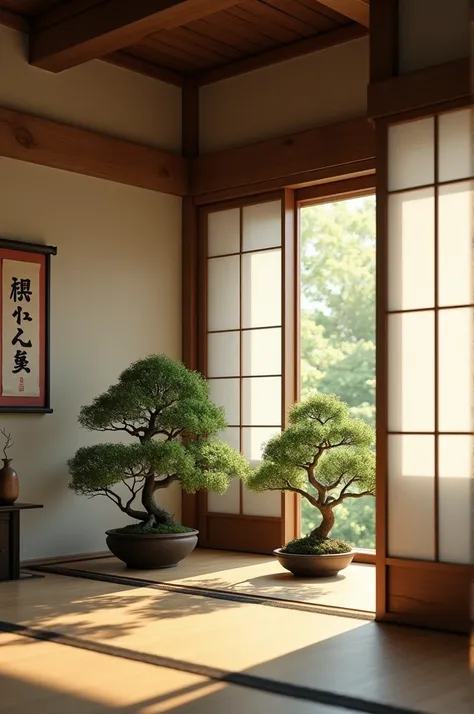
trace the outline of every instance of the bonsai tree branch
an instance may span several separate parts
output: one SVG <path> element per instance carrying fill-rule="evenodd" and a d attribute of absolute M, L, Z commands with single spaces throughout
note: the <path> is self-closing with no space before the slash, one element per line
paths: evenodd
<path fill-rule="evenodd" d="M 102 432 L 108 432 L 106 431 L 116 432 L 123 431 L 127 433 L 131 436 L 138 437 L 140 432 L 134 428 L 125 425 L 123 426 L 117 426 L 113 425 L 115 426 L 96 428 L 97 431 Z"/>
<path fill-rule="evenodd" d="M 145 522 L 148 518 L 148 514 L 145 512 L 139 511 L 132 509 L 130 505 L 133 501 L 133 497 L 128 503 L 124 505 L 120 496 L 107 487 L 108 488 L 103 489 L 102 494 L 108 497 L 121 511 L 125 513 L 131 517 Z"/>
<path fill-rule="evenodd" d="M 327 487 L 327 491 L 331 491 L 337 488 L 341 483 L 343 479 L 347 474 L 348 473 L 344 472 L 337 478 L 337 480 L 333 482 L 329 485 Z"/>
<path fill-rule="evenodd" d="M 323 503 L 326 497 L 327 487 L 318 481 L 315 476 L 315 470 L 317 462 L 319 459 L 320 453 L 318 453 L 317 458 L 307 469 L 309 483 L 315 488 L 318 493 L 318 502 Z"/>
<path fill-rule="evenodd" d="M 179 480 L 179 474 L 174 474 L 162 479 L 155 479 L 154 484 L 154 491 L 166 488 L 172 483 Z"/>
<path fill-rule="evenodd" d="M 126 507 L 130 507 L 134 500 L 135 500 L 136 496 L 143 486 L 143 478 L 140 479 L 138 476 L 134 476 L 132 485 L 128 484 L 128 480 L 124 479 L 122 481 L 131 493 L 131 497 L 127 502 Z M 137 488 L 137 483 L 139 485 Z"/>
<path fill-rule="evenodd" d="M 331 503 L 331 507 L 335 507 L 341 503 L 345 500 L 350 498 L 355 499 L 361 498 L 367 496 L 375 496 L 375 490 L 368 490 L 356 493 L 346 493 L 342 496 L 341 494 L 338 499 Z"/>
<path fill-rule="evenodd" d="M 305 498 L 316 508 L 320 509 L 320 504 L 316 498 L 303 489 L 298 488 L 293 486 L 287 481 L 284 483 L 286 484 L 283 488 L 279 487 L 270 488 L 266 488 L 265 491 L 280 491 L 284 490 L 293 492 L 298 494 Z"/>
<path fill-rule="evenodd" d="M 173 440 L 179 437 L 184 431 L 184 429 L 177 429 L 175 430 L 170 432 L 166 434 L 168 440 Z"/>
<path fill-rule="evenodd" d="M 317 499 L 313 496 L 303 489 L 298 488 L 293 486 L 286 480 L 286 485 L 284 490 L 288 490 L 292 492 L 296 493 L 307 499 L 313 506 L 319 508 L 319 503 Z M 279 489 L 273 489 L 276 490 L 281 490 Z"/>

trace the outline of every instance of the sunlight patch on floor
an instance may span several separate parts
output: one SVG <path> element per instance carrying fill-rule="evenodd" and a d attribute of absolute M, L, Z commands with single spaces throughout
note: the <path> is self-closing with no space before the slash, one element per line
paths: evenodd
<path fill-rule="evenodd" d="M 328 578 L 306 579 L 296 578 L 281 567 L 275 558 L 267 556 L 198 549 L 176 568 L 163 570 L 147 570 L 139 571 L 129 570 L 114 557 L 65 564 L 69 569 L 122 577 L 143 579 L 154 582 L 162 582 L 183 586 L 205 588 L 232 593 L 242 594 L 370 612 L 375 612 L 375 566 L 358 564 L 354 564 L 334 577 Z"/>

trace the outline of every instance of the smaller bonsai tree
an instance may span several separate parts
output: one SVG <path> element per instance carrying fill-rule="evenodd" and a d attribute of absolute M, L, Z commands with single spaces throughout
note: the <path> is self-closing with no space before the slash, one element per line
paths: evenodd
<path fill-rule="evenodd" d="M 261 465 L 249 476 L 247 487 L 254 491 L 285 490 L 295 493 L 306 499 L 320 514 L 321 520 L 318 526 L 305 537 L 288 543 L 284 549 L 286 553 L 319 554 L 349 552 L 352 548 L 344 542 L 328 539 L 335 522 L 335 509 L 346 500 L 375 495 L 375 455 L 373 449 L 375 437 L 374 430 L 362 420 L 351 417 L 348 406 L 334 395 L 317 394 L 302 402 L 294 405 L 289 412 L 289 426 L 284 432 L 272 438 L 265 446 Z"/>
<path fill-rule="evenodd" d="M 209 384 L 197 373 L 189 370 L 181 363 L 162 355 L 154 355 L 136 362 L 123 372 L 116 383 L 80 411 L 79 423 L 87 429 L 104 432 L 124 433 L 135 439 L 136 443 L 103 443 L 80 448 L 68 462 L 71 478 L 70 487 L 75 493 L 91 497 L 104 496 L 111 500 L 121 511 L 137 521 L 137 525 L 124 527 L 130 532 L 175 532 L 190 530 L 176 524 L 174 517 L 156 502 L 156 494 L 178 480 L 183 489 L 191 494 L 202 488 L 224 494 L 233 477 L 245 478 L 249 470 L 246 460 L 227 444 L 213 437 L 227 427 L 223 409 L 209 400 Z M 141 508 L 134 505 L 137 499 L 141 502 Z"/>

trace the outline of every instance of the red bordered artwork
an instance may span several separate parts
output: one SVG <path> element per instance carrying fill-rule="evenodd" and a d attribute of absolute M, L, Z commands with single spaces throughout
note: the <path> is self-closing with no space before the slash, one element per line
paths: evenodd
<path fill-rule="evenodd" d="M 0 239 L 0 412 L 51 413 L 50 394 L 50 258 L 57 253 L 54 247 Z"/>

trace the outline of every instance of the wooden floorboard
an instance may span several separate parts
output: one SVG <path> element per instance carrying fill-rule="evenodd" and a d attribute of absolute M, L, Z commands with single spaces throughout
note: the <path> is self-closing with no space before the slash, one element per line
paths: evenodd
<path fill-rule="evenodd" d="M 178 567 L 170 569 L 138 571 L 127 569 L 122 562 L 113 557 L 57 564 L 62 571 L 79 571 L 111 577 L 123 577 L 160 583 L 187 588 L 199 588 L 234 595 L 264 598 L 269 600 L 282 601 L 370 613 L 375 612 L 375 565 L 354 564 L 334 577 L 313 579 L 296 578 L 284 569 L 274 557 L 202 549 L 198 549 Z"/>
<path fill-rule="evenodd" d="M 2 584 L 0 588 L 0 607 L 2 620 L 51 631 L 98 645 L 111 646 L 150 656 L 184 660 L 197 666 L 212 667 L 300 687 L 308 687 L 358 699 L 430 714 L 467 714 L 473 710 L 469 697 L 471 683 L 468 662 L 468 638 L 419 630 L 378 625 L 371 622 L 195 597 L 147 588 L 135 588 L 48 574 L 44 579 Z M 6 641 L 0 643 L 0 672 L 3 676 L 25 678 L 26 684 L 45 681 L 54 675 L 55 665 L 32 653 L 43 643 L 16 644 L 18 651 L 31 653 L 29 661 L 36 663 L 32 669 L 25 662 L 12 672 L 14 657 L 10 655 L 12 635 L 5 635 Z M 247 711 L 243 704 L 214 704 L 212 697 L 225 695 L 217 691 L 207 702 L 204 695 L 179 709 L 123 708 L 126 712 L 174 711 L 186 714 L 223 710 L 227 713 Z M 57 683 L 66 687 L 79 678 L 73 669 L 63 669 Z M 279 711 L 277 705 L 249 704 L 249 711 Z M 81 676 L 83 697 L 92 697 L 87 676 Z M 135 696 L 139 696 L 132 674 L 127 680 Z M 120 667 L 150 666 L 121 660 Z M 286 711 L 305 712 L 310 710 L 289 706 L 286 697 Z M 110 657 L 115 662 L 109 664 L 111 679 L 118 657 Z M 3 710 L 20 714 L 25 708 L 8 708 Z M 87 652 L 83 657 L 97 657 L 97 652 Z M 60 645 L 52 645 L 66 652 L 71 648 Z M 41 711 L 55 712 L 49 705 Z M 311 711 L 318 712 L 317 706 L 313 702 Z M 231 694 L 235 685 L 226 685 Z M 156 696 L 161 695 L 157 681 Z M 0 713 L 3 705 L 3 695 L 0 699 Z"/>
<path fill-rule="evenodd" d="M 55 643 L 38 642 L 11 635 L 0 635 L 0 712 L 20 714 L 31 711 L 47 714 L 95 714 L 101 712 L 140 714 L 207 714 L 211 712 L 231 714 L 250 712 L 285 714 L 290 710 L 294 714 L 350 714 L 349 710 L 300 701 L 233 685 L 216 683 L 206 678 L 186 673 L 158 668 L 145 664 L 121 660 L 105 655 L 63 647 Z"/>

